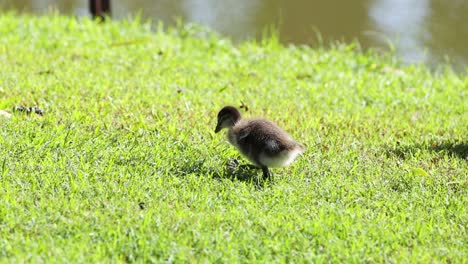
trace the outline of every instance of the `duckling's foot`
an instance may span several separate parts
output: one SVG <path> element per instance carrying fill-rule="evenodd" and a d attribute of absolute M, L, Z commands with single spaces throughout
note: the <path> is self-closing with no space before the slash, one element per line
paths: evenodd
<path fill-rule="evenodd" d="M 226 166 L 228 170 L 231 174 L 234 174 L 236 170 L 239 165 L 239 161 L 236 159 L 230 159 L 226 164 Z"/>
<path fill-rule="evenodd" d="M 271 175 L 269 170 L 268 167 L 264 166 L 262 166 L 263 175 L 263 179 L 265 180 L 267 179 L 271 179 Z"/>

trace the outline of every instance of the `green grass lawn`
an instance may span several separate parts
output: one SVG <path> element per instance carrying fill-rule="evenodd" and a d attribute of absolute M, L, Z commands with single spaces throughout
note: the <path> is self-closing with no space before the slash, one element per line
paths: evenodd
<path fill-rule="evenodd" d="M 0 16 L 0 109 L 11 112 L 11 118 L 0 117 L 0 262 L 163 262 L 304 262 L 419 262 L 466 263 L 468 259 L 468 76 L 451 72 L 448 67 L 432 72 L 422 65 L 405 66 L 392 56 L 360 51 L 358 44 L 315 48 L 280 45 L 276 38 L 234 44 L 229 40 L 194 25 L 184 25 L 170 29 L 129 21 L 98 24 L 89 20 L 53 15 L 34 17 L 5 13 Z M 251 171 L 248 177 L 229 173 L 225 163 L 234 158 L 247 163 L 221 134 L 214 134 L 217 112 L 226 104 L 240 106 L 242 102 L 248 109 L 242 108 L 245 117 L 263 116 L 275 121 L 307 147 L 307 151 L 290 167 L 273 169 L 274 181 L 259 186 L 254 180 L 262 171 Z M 12 111 L 17 106 L 37 106 L 46 112 L 43 116 Z"/>

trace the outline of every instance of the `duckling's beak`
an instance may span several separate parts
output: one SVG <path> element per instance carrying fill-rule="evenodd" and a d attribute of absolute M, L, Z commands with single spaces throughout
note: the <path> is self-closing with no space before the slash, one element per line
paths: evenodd
<path fill-rule="evenodd" d="M 218 121 L 218 123 L 215 129 L 215 133 L 218 133 L 222 128 L 220 123 Z"/>

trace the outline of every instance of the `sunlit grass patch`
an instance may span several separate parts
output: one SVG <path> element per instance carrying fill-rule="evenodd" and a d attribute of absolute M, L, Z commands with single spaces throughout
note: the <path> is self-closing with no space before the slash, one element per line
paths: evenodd
<path fill-rule="evenodd" d="M 59 16 L 32 17 L 3 14 L 0 19 L 0 108 L 12 114 L 10 118 L 0 117 L 0 258 L 6 262 L 56 260 L 66 262 L 126 261 L 157 262 L 165 261 L 252 262 L 464 262 L 467 258 L 467 156 L 468 132 L 467 97 L 468 79 L 449 70 L 431 72 L 422 65 L 404 66 L 390 56 L 360 51 L 354 44 L 315 49 L 294 46 L 284 47 L 273 38 L 260 43 L 250 42 L 235 44 L 197 26 L 187 25 L 169 29 L 155 28 L 149 24 L 127 21 L 98 24 L 88 20 Z M 232 176 L 226 165 L 232 158 L 245 162 L 222 135 L 214 134 L 217 111 L 226 104 L 242 105 L 245 117 L 263 116 L 275 121 L 307 147 L 307 152 L 290 167 L 273 170 L 274 182 L 260 188 L 244 174 Z M 45 112 L 41 115 L 12 110 L 19 106 L 37 106 Z"/>

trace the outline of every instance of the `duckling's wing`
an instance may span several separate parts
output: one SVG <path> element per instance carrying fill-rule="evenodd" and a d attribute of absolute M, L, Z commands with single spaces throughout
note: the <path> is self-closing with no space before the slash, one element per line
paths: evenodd
<path fill-rule="evenodd" d="M 273 123 L 265 120 L 250 120 L 247 124 L 238 130 L 238 140 L 241 145 L 245 146 L 249 146 L 253 152 L 265 151 L 269 153 L 275 153 L 282 150 L 284 148 L 283 143 L 280 137 L 278 136 L 279 132 L 282 133 L 280 128 Z"/>
<path fill-rule="evenodd" d="M 250 134 L 250 129 L 251 131 L 250 127 L 246 127 L 241 129 L 237 132 L 237 138 L 238 142 L 246 141 L 248 138 Z"/>
<path fill-rule="evenodd" d="M 258 144 L 266 155 L 275 155 L 281 151 L 288 150 L 294 148 L 296 142 L 282 129 L 272 122 L 267 120 L 259 120 L 257 122 L 260 129 L 256 129 L 252 131 L 252 136 L 259 141 Z"/>
<path fill-rule="evenodd" d="M 250 149 L 255 142 L 254 133 L 252 133 L 252 129 L 249 125 L 244 127 L 240 128 L 236 131 L 236 141 L 240 148 L 246 152 L 250 152 Z"/>
<path fill-rule="evenodd" d="M 264 141 L 264 152 L 268 153 L 269 154 L 274 154 L 284 149 L 284 145 L 283 147 L 280 141 L 279 141 L 275 138 L 269 138 Z"/>
<path fill-rule="evenodd" d="M 232 132 L 229 137 L 232 144 L 245 156 L 254 163 L 259 164 L 257 158 L 258 154 L 255 137 L 252 132 L 252 126 L 240 126 L 236 128 Z"/>

